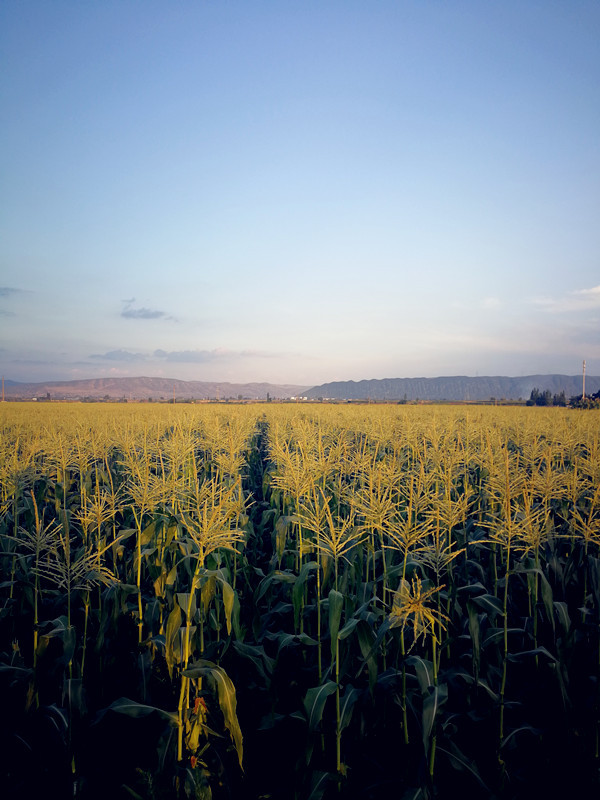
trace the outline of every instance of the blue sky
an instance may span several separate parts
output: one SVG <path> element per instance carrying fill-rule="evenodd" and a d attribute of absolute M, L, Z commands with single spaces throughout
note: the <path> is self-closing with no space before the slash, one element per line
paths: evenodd
<path fill-rule="evenodd" d="M 600 10 L 599 2 L 379 0 L 209 0 L 68 2 L 64 0 L 8 0 L 0 5 L 0 367 L 5 379 L 39 380 L 148 375 L 198 380 L 257 381 L 311 385 L 333 380 L 449 375 L 518 375 L 551 372 L 577 374 L 585 357 L 589 374 L 600 374 Z"/>

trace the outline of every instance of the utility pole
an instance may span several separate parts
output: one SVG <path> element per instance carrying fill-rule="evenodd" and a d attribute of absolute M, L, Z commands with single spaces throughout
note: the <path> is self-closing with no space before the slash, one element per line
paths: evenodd
<path fill-rule="evenodd" d="M 586 366 L 586 362 L 587 361 L 583 360 L 583 372 L 582 376 L 583 382 L 583 386 L 582 399 L 585 400 L 585 378 Z"/>

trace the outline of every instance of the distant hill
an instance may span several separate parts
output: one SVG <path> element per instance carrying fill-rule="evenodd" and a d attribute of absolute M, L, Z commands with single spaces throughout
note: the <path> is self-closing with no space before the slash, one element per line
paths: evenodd
<path fill-rule="evenodd" d="M 173 379 L 145 377 L 127 378 L 105 378 L 71 381 L 54 381 L 35 383 L 21 383 L 5 380 L 4 389 L 6 399 L 29 399 L 33 398 L 58 400 L 111 399 L 168 401 L 175 397 L 180 400 L 236 399 L 240 398 L 250 400 L 283 399 L 299 396 L 315 399 L 397 401 L 404 399 L 408 401 L 486 401 L 492 398 L 509 400 L 528 399 L 533 388 L 557 394 L 564 391 L 567 398 L 581 394 L 582 376 L 548 375 L 533 375 L 520 377 L 480 377 L 454 376 L 431 378 L 399 378 L 393 379 L 333 382 L 310 388 L 305 385 L 284 385 L 265 383 L 241 383 L 186 381 Z M 600 377 L 586 376 L 586 395 L 600 391 Z"/>
<path fill-rule="evenodd" d="M 409 401 L 421 400 L 432 401 L 484 401 L 493 398 L 514 400 L 529 399 L 532 389 L 537 388 L 541 391 L 550 390 L 554 395 L 564 391 L 567 399 L 582 392 L 582 376 L 546 375 L 531 375 L 520 377 L 478 377 L 456 376 L 429 378 L 400 378 L 392 379 L 334 382 L 311 388 L 303 394 L 310 398 L 321 398 L 359 400 L 397 401 L 405 398 Z M 586 394 L 600 390 L 600 377 L 586 376 Z"/>
<path fill-rule="evenodd" d="M 306 386 L 288 385 L 278 385 L 267 383 L 240 383 L 187 381 L 163 378 L 138 377 L 136 378 L 105 378 L 71 381 L 57 381 L 34 383 L 17 383 L 7 380 L 3 386 L 6 399 L 26 399 L 35 397 L 43 400 L 49 395 L 52 400 L 110 399 L 153 400 L 172 400 L 173 396 L 180 400 L 235 399 L 265 400 L 268 395 L 276 400 L 306 394 Z"/>

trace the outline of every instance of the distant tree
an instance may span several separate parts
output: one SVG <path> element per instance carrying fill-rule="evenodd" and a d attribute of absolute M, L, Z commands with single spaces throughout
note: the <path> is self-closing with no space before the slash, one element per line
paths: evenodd
<path fill-rule="evenodd" d="M 600 390 L 599 392 L 585 397 L 582 395 L 575 396 L 570 398 L 569 405 L 574 408 L 589 409 L 600 408 Z"/>
<path fill-rule="evenodd" d="M 565 407 L 567 403 L 565 393 L 564 391 L 558 394 L 554 394 L 553 399 L 553 405 L 558 406 Z"/>
<path fill-rule="evenodd" d="M 542 392 L 535 387 L 532 391 L 529 399 L 526 403 L 526 405 L 531 406 L 535 405 L 538 406 L 553 406 L 553 396 L 550 390 L 546 390 Z"/>

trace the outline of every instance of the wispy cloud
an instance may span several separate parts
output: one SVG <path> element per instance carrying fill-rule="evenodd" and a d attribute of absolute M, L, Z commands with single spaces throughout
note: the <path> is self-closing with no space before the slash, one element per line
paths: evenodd
<path fill-rule="evenodd" d="M 165 311 L 143 307 L 134 307 L 135 298 L 130 298 L 132 299 L 124 301 L 125 306 L 121 312 L 121 317 L 128 319 L 140 319 L 145 320 L 158 319 L 173 320 L 174 318 Z"/>
<path fill-rule="evenodd" d="M 120 349 L 117 350 L 109 351 L 103 354 L 93 354 L 89 357 L 96 360 L 126 362 L 130 363 L 135 362 L 145 361 L 147 357 L 143 354 Z"/>
<path fill-rule="evenodd" d="M 234 351 L 223 348 L 217 348 L 210 350 L 190 350 L 168 351 L 161 349 L 157 349 L 148 354 L 128 350 L 121 348 L 101 353 L 90 354 L 89 358 L 97 362 L 101 361 L 110 362 L 127 363 L 161 361 L 169 363 L 188 364 L 204 364 L 208 363 L 233 361 L 237 359 L 267 359 L 285 357 L 287 354 L 255 350 Z"/>
<path fill-rule="evenodd" d="M 150 309 L 143 307 L 139 308 L 127 308 L 122 311 L 120 315 L 124 318 L 133 319 L 155 319 L 164 318 L 167 316 L 166 312 L 157 310 Z"/>
<path fill-rule="evenodd" d="M 600 305 L 600 285 L 587 289 L 578 290 L 573 293 L 574 295 L 579 296 L 588 300 L 592 301 L 595 307 Z"/>
<path fill-rule="evenodd" d="M 22 366 L 22 365 L 31 366 L 47 366 L 50 362 L 45 359 L 38 359 L 18 358 L 9 360 L 11 364 Z"/>
<path fill-rule="evenodd" d="M 185 363 L 202 363 L 213 362 L 219 360 L 250 359 L 254 358 L 261 359 L 282 358 L 287 354 L 258 350 L 250 350 L 235 351 L 222 348 L 217 348 L 212 350 L 196 350 L 174 351 L 155 350 L 153 354 L 155 358 L 163 359 L 168 362 Z"/>
<path fill-rule="evenodd" d="M 221 358 L 227 358 L 233 355 L 230 351 L 217 349 L 209 351 L 205 350 L 166 351 L 161 349 L 154 350 L 154 357 L 165 360 L 172 363 L 206 363 Z"/>
<path fill-rule="evenodd" d="M 242 350 L 239 355 L 245 358 L 264 358 L 269 359 L 274 358 L 278 358 L 290 356 L 291 358 L 291 354 L 282 352 L 267 351 L 259 350 Z"/>
<path fill-rule="evenodd" d="M 165 312 L 150 308 L 124 308 L 120 315 L 126 319 L 160 319 L 167 316 Z"/>
<path fill-rule="evenodd" d="M 549 312 L 554 313 L 562 313 L 587 310 L 600 308 L 600 285 L 594 287 L 572 291 L 561 297 L 542 296 L 533 298 L 532 302 L 536 305 Z"/>

